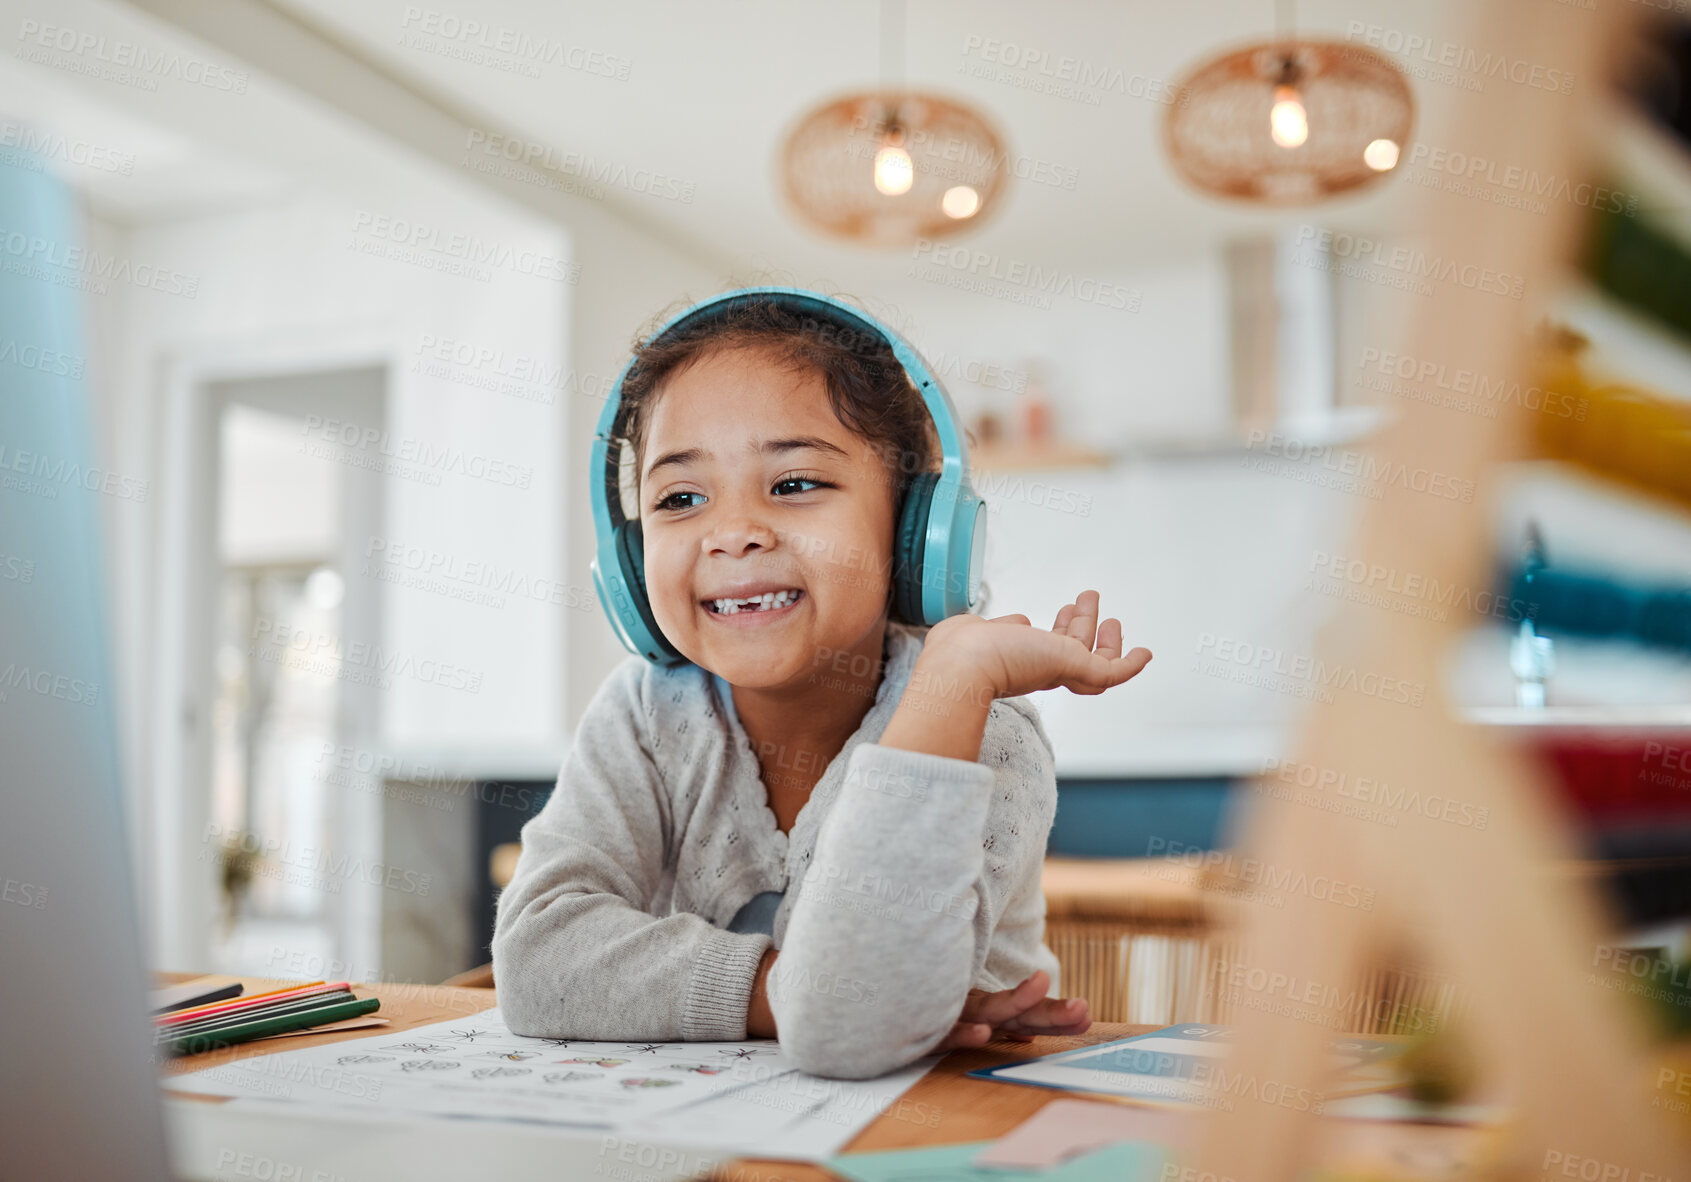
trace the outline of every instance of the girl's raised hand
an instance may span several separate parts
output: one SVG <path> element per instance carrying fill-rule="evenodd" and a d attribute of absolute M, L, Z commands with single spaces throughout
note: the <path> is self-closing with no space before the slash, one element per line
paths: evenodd
<path fill-rule="evenodd" d="M 1063 686 L 1076 694 L 1096 695 L 1137 675 L 1153 657 L 1149 650 L 1138 646 L 1123 656 L 1121 621 L 1111 617 L 1099 623 L 1099 593 L 1088 589 L 1059 611 L 1050 631 L 1032 627 L 1027 615 L 1015 614 L 988 619 L 966 614 L 946 618 L 930 630 L 919 662 L 927 661 L 944 676 L 967 678 L 969 686 L 999 699 Z"/>

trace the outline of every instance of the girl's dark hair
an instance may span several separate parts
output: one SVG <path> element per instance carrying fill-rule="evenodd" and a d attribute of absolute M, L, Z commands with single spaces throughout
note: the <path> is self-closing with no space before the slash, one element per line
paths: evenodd
<path fill-rule="evenodd" d="M 940 451 L 937 432 L 924 401 L 884 338 L 875 332 L 794 310 L 768 299 L 754 299 L 694 319 L 659 337 L 654 330 L 635 340 L 635 362 L 623 384 L 615 434 L 632 442 L 636 465 L 643 465 L 645 437 L 651 410 L 666 381 L 710 354 L 737 348 L 752 348 L 792 371 L 821 373 L 832 409 L 839 422 L 867 441 L 882 459 L 891 486 L 895 526 L 914 475 L 939 469 Z"/>

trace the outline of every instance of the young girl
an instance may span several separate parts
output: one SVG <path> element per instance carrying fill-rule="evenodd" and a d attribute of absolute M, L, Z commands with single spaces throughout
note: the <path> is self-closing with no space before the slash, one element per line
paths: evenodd
<path fill-rule="evenodd" d="M 894 528 L 912 474 L 939 469 L 937 434 L 925 404 L 885 341 L 832 331 L 770 300 L 645 340 L 622 387 L 618 434 L 633 444 L 647 596 L 660 632 L 691 663 L 665 667 L 632 656 L 613 671 L 586 710 L 554 794 L 522 831 L 522 856 L 498 906 L 492 950 L 500 1007 L 514 1033 L 563 1039 L 716 1040 L 773 1037 L 804 1071 L 847 1079 L 876 1076 L 936 1050 L 1087 1029 L 1086 1002 L 1052 998 L 1058 963 L 1043 943 L 1042 862 L 1057 803 L 1052 746 L 1026 693 L 1062 686 L 1092 695 L 1132 678 L 1151 658 L 1143 648 L 1123 656 L 1120 622 L 1098 619 L 1098 593 L 1084 590 L 1045 631 L 1022 616 L 955 615 L 926 630 L 892 620 Z"/>

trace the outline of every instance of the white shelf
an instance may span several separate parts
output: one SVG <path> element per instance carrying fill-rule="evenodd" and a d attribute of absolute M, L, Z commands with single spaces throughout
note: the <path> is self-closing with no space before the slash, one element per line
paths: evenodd
<path fill-rule="evenodd" d="M 1594 728 L 1625 730 L 1665 728 L 1691 730 L 1691 705 L 1642 706 L 1569 705 L 1534 708 L 1512 706 L 1494 707 L 1470 707 L 1459 712 L 1463 721 L 1487 726 L 1585 729 Z"/>
<path fill-rule="evenodd" d="M 1317 419 L 1287 419 L 1263 429 L 1267 432 L 1304 448 L 1345 445 L 1364 442 L 1391 418 L 1391 409 L 1386 407 L 1357 406 L 1340 408 Z M 1253 451 L 1251 432 L 1241 428 L 1225 432 L 1193 436 L 1125 441 L 1116 445 L 1111 453 L 1115 461 L 1153 459 L 1191 459 L 1238 455 Z"/>

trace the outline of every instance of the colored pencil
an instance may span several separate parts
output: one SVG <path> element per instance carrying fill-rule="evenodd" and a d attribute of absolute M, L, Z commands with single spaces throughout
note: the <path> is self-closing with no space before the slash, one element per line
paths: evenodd
<path fill-rule="evenodd" d="M 303 1012 L 352 999 L 354 995 L 349 989 L 303 997 L 286 999 L 264 1006 L 223 1015 L 214 1015 L 198 1021 L 161 1028 L 157 1031 L 157 1041 L 165 1041 L 191 1033 L 233 1025 L 288 1013 Z"/>
<path fill-rule="evenodd" d="M 236 1044 L 265 1036 L 343 1020 L 376 1011 L 380 1005 L 380 998 L 370 997 L 294 1014 L 288 1014 L 223 1028 L 216 1031 L 173 1038 L 165 1045 L 171 1055 L 192 1054 Z"/>
<path fill-rule="evenodd" d="M 233 1005 L 243 1004 L 267 998 L 273 998 L 323 986 L 327 982 L 321 981 L 297 983 L 262 993 L 246 995 L 233 999 L 191 1007 L 196 1011 L 212 1010 Z M 162 1016 L 159 1021 L 179 1018 L 183 1011 Z"/>
<path fill-rule="evenodd" d="M 155 1019 L 156 1025 L 163 1026 L 198 1020 L 205 1017 L 234 1012 L 244 1009 L 265 1005 L 290 998 L 331 991 L 345 990 L 351 987 L 349 982 L 324 983 L 316 982 L 308 985 L 302 985 L 175 1012 Z"/>

